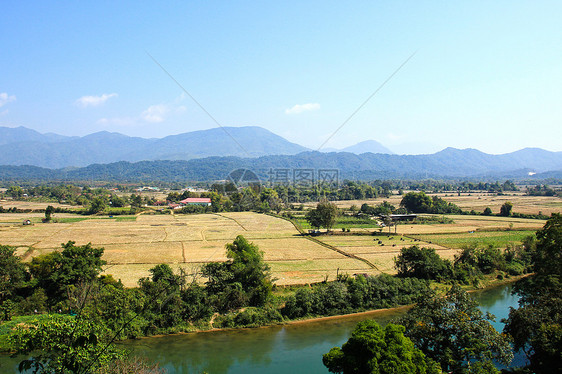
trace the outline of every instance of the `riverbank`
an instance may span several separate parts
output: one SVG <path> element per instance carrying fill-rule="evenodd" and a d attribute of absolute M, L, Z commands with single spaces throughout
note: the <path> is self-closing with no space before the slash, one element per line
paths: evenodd
<path fill-rule="evenodd" d="M 234 329 L 204 334 L 193 334 L 189 333 L 169 335 L 163 335 L 154 339 L 146 338 L 119 342 L 117 346 L 131 352 L 132 356 L 145 357 L 148 362 L 158 363 L 160 367 L 166 368 L 168 374 L 176 374 L 189 372 L 198 373 L 248 374 L 263 373 L 280 374 L 290 372 L 305 372 L 329 374 L 327 369 L 322 365 L 322 356 L 335 346 L 340 346 L 347 341 L 356 324 L 364 318 L 358 316 L 363 312 L 340 318 L 333 316 L 327 320 L 309 319 L 304 323 L 290 323 L 259 328 Z M 494 313 L 498 322 L 507 316 L 510 307 L 517 307 L 517 301 L 509 295 L 509 288 L 493 287 L 475 297 L 482 302 L 482 311 Z M 402 315 L 401 310 L 391 309 L 382 309 L 377 313 L 366 315 L 364 319 L 373 319 L 382 325 Z M 17 373 L 18 360 L 0 356 L 0 372 Z"/>
<path fill-rule="evenodd" d="M 183 335 L 218 332 L 223 331 L 228 332 L 255 329 L 260 329 L 281 326 L 301 325 L 317 323 L 329 321 L 348 320 L 364 317 L 371 316 L 375 318 L 383 316 L 386 314 L 403 313 L 412 308 L 414 304 L 402 305 L 390 308 L 383 308 L 357 312 L 327 316 L 318 316 L 307 318 L 288 320 L 281 322 L 252 327 L 233 327 L 221 328 L 195 329 L 191 331 L 174 332 L 167 334 L 159 334 L 143 336 L 136 339 L 128 339 L 128 341 L 142 339 L 159 338 L 177 335 Z M 488 279 L 485 283 L 484 287 L 478 288 L 469 286 L 464 289 L 470 293 L 485 291 L 511 284 L 532 275 L 532 273 L 501 279 Z M 436 283 L 440 291 L 447 292 L 444 290 L 450 288 L 450 285 Z"/>
<path fill-rule="evenodd" d="M 343 320 L 371 316 L 375 318 L 387 314 L 405 312 L 413 306 L 413 304 L 409 304 L 388 308 L 384 308 L 341 314 L 326 316 L 316 316 L 282 321 L 264 324 L 260 326 L 228 327 L 219 327 L 193 326 L 193 330 L 178 331 L 149 335 L 140 336 L 136 339 L 125 339 L 128 340 L 135 340 L 149 338 L 159 338 L 168 336 L 221 331 L 231 331 L 264 328 L 275 326 L 312 324 L 319 322 Z M 482 291 L 499 287 L 516 282 L 524 278 L 531 276 L 533 274 L 526 274 L 518 276 L 512 276 L 508 278 L 498 279 L 491 276 L 483 281 L 483 287 L 479 288 L 471 286 L 465 287 L 465 290 L 470 293 Z M 4 334 L 0 334 L 0 352 L 6 353 L 7 334 L 9 335 L 9 326 L 14 327 L 19 323 L 26 322 L 33 318 L 37 318 L 41 319 L 41 316 L 23 316 L 11 321 L 4 322 L 0 325 Z M 438 283 L 433 283 L 431 286 L 439 292 L 446 292 L 450 285 Z"/>

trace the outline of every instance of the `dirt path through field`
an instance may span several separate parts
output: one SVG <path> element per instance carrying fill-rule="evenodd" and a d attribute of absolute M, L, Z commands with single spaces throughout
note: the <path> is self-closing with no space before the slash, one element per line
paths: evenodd
<path fill-rule="evenodd" d="M 229 217 L 218 213 L 214 213 L 214 214 L 223 218 L 225 218 L 233 221 L 239 225 L 244 231 L 248 231 L 239 221 L 232 217 Z"/>

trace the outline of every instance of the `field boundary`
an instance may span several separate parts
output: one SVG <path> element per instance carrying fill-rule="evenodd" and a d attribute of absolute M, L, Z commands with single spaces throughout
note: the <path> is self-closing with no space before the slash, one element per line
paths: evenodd
<path fill-rule="evenodd" d="M 292 220 L 286 217 L 281 216 L 270 213 L 264 213 L 271 216 L 277 218 L 283 219 L 291 223 L 303 237 L 313 242 L 322 246 L 338 253 L 349 258 L 355 259 L 363 262 L 373 269 L 380 271 L 377 266 L 368 260 L 355 255 L 344 251 L 336 247 L 321 241 L 306 234 L 302 228 L 298 224 Z"/>
<path fill-rule="evenodd" d="M 241 227 L 244 231 L 248 231 L 239 221 L 234 218 L 230 217 L 217 213 L 211 213 L 213 214 L 223 218 L 225 218 L 233 221 Z"/>

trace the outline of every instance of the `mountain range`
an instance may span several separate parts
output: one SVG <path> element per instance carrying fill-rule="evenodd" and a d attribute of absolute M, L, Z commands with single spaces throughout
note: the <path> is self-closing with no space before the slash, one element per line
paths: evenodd
<path fill-rule="evenodd" d="M 215 156 L 257 157 L 266 155 L 287 154 L 296 154 L 309 149 L 291 142 L 261 127 L 229 127 L 189 132 L 157 139 L 150 139 L 126 136 L 122 134 L 103 131 L 80 137 L 69 137 L 53 134 L 43 134 L 24 127 L 10 128 L 0 126 L 0 165 L 30 165 L 51 168 L 76 167 L 85 166 L 95 163 L 108 163 L 120 161 L 167 160 L 187 160 Z"/>
<path fill-rule="evenodd" d="M 538 178 L 542 175 L 557 177 L 562 172 L 562 152 L 552 152 L 536 148 L 526 148 L 515 152 L 499 155 L 487 154 L 475 149 L 463 149 L 447 148 L 437 153 L 424 155 L 396 155 L 376 141 L 366 141 L 340 151 L 316 152 L 289 141 L 260 127 L 230 127 L 191 132 L 157 139 L 131 137 L 116 133 L 100 132 L 82 137 L 67 137 L 55 134 L 42 134 L 24 127 L 14 128 L 0 127 L 0 166 L 0 180 L 26 179 L 71 180 L 147 180 L 188 181 L 225 179 L 232 170 L 246 168 L 254 171 L 265 180 L 272 169 L 337 169 L 341 179 L 366 180 L 393 178 L 499 178 L 524 179 L 535 173 L 532 178 Z"/>

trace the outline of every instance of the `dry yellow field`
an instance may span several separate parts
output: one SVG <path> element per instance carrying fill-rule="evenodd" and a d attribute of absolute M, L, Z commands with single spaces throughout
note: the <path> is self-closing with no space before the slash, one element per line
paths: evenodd
<path fill-rule="evenodd" d="M 505 195 L 498 196 L 494 194 L 482 193 L 462 193 L 461 196 L 450 194 L 446 197 L 445 194 L 436 194 L 440 197 L 455 204 L 464 210 L 474 210 L 478 212 L 483 212 L 486 207 L 490 207 L 493 213 L 499 213 L 501 205 L 508 201 L 513 204 L 513 212 L 528 214 L 537 214 L 541 213 L 548 216 L 552 213 L 558 213 L 562 211 L 562 199 L 558 197 L 536 196 L 526 196 L 521 192 L 515 192 Z"/>
<path fill-rule="evenodd" d="M 263 214 L 245 212 L 195 215 L 152 215 L 142 214 L 131 220 L 93 218 L 63 223 L 40 223 L 41 214 L 0 214 L 0 244 L 16 246 L 20 255 L 26 260 L 38 255 L 59 249 L 61 244 L 73 239 L 78 245 L 90 243 L 96 247 L 105 247 L 104 258 L 107 262 L 106 273 L 112 274 L 129 286 L 135 286 L 139 278 L 150 275 L 148 270 L 156 264 L 162 263 L 189 268 L 190 273 L 196 272 L 193 268 L 210 261 L 226 261 L 225 244 L 233 241 L 237 235 L 243 235 L 256 244 L 264 253 L 265 260 L 272 266 L 273 274 L 279 284 L 297 284 L 314 282 L 328 277 L 334 280 L 338 268 L 350 272 L 368 272 L 372 269 L 365 263 L 345 256 L 302 237 L 290 222 Z M 22 225 L 23 220 L 33 218 L 34 224 L 29 226 Z M 71 218 L 67 215 L 56 214 L 57 218 Z"/>
<path fill-rule="evenodd" d="M 483 212 L 486 207 L 490 207 L 493 213 L 499 213 L 501 205 L 508 201 L 513 204 L 513 212 L 528 214 L 537 214 L 541 213 L 548 216 L 552 213 L 558 213 L 562 212 L 562 199 L 558 197 L 543 197 L 527 196 L 520 192 L 514 192 L 506 195 L 499 196 L 495 194 L 483 193 L 461 193 L 461 196 L 451 193 L 427 194 L 430 196 L 438 196 L 449 202 L 454 203 L 462 209 L 467 211 L 474 210 L 478 212 Z M 359 208 L 364 203 L 371 205 L 376 205 L 386 201 L 398 208 L 403 197 L 398 195 L 393 195 L 388 198 L 384 198 L 380 197 L 376 199 L 339 201 L 334 203 L 340 208 L 348 208 L 354 205 Z M 317 203 L 306 203 L 307 206 L 312 207 Z"/>
<path fill-rule="evenodd" d="M 401 224 L 396 228 L 397 234 L 391 239 L 385 236 L 356 235 L 346 236 L 320 236 L 316 238 L 335 248 L 373 263 L 376 269 L 357 259 L 351 258 L 301 236 L 291 223 L 285 220 L 261 214 L 247 212 L 191 215 L 154 215 L 144 214 L 130 218 L 87 217 L 65 214 L 54 214 L 59 223 L 41 224 L 42 214 L 0 214 L 0 244 L 17 246 L 17 253 L 26 261 L 37 255 L 60 249 L 61 244 L 73 239 L 79 245 L 90 243 L 96 247 L 105 247 L 104 258 L 107 262 L 105 272 L 121 279 L 126 286 L 135 286 L 139 278 L 149 276 L 149 269 L 158 263 L 168 263 L 175 269 L 180 267 L 190 274 L 197 274 L 201 265 L 210 261 L 226 261 L 225 244 L 232 242 L 237 235 L 242 235 L 259 246 L 272 269 L 273 275 L 280 285 L 310 283 L 335 278 L 337 272 L 350 274 L 359 273 L 376 274 L 382 272 L 394 272 L 393 261 L 403 247 L 415 244 L 435 248 L 441 256 L 452 259 L 457 252 L 457 246 L 447 244 L 459 239 L 455 235 L 469 235 L 469 231 L 481 232 L 509 230 L 531 231 L 539 229 L 544 225 L 544 221 L 523 219 L 477 216 L 450 216 L 455 222 L 451 224 Z M 534 198 L 526 196 L 485 196 L 448 196 L 444 198 L 457 204 L 464 209 L 489 206 L 495 211 L 506 200 L 513 202 L 515 212 L 532 212 L 541 210 L 544 214 L 560 210 L 558 198 Z M 398 207 L 401 197 L 394 196 L 388 199 L 338 202 L 339 207 L 359 206 L 364 202 L 375 204 L 386 200 Z M 27 226 L 21 225 L 27 218 L 34 224 Z M 441 245 L 437 245 L 437 240 L 432 241 L 432 235 L 441 239 Z M 358 232 L 369 231 L 365 229 L 353 229 Z"/>
<path fill-rule="evenodd" d="M 422 234 L 456 233 L 481 230 L 504 230 L 510 228 L 516 230 L 537 230 L 543 227 L 546 221 L 533 219 L 525 219 L 509 217 L 481 216 L 451 215 L 445 217 L 453 219 L 454 223 L 448 224 L 419 224 L 413 225 L 406 222 L 398 225 L 396 229 L 399 234 L 409 235 Z"/>
<path fill-rule="evenodd" d="M 346 252 L 367 260 L 375 265 L 379 271 L 387 273 L 394 273 L 394 258 L 399 255 L 402 248 L 414 245 L 433 248 L 444 258 L 452 259 L 458 251 L 434 244 L 399 235 L 385 236 L 384 235 L 372 236 L 363 235 L 359 236 L 344 236 L 334 235 L 321 237 L 322 241 L 338 248 Z"/>

